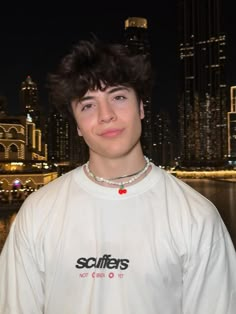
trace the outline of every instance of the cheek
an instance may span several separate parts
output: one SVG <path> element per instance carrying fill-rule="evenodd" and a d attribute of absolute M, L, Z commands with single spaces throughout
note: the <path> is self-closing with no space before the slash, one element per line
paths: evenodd
<path fill-rule="evenodd" d="M 85 137 L 89 137 L 92 132 L 93 128 L 93 124 L 91 120 L 89 119 L 77 119 L 76 124 L 77 122 L 77 127 L 78 135 L 81 136 Z"/>

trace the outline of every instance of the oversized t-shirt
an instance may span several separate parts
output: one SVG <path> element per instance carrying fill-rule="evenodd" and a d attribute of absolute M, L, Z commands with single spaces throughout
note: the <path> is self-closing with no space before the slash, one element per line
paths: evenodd
<path fill-rule="evenodd" d="M 183 314 L 236 314 L 236 254 L 228 232 L 217 210 L 212 203 L 185 183 L 152 164 L 152 169 L 144 179 L 128 187 L 126 194 L 118 194 L 118 188 L 100 186 L 85 175 L 83 167 L 79 167 L 53 181 L 27 197 L 13 223 L 0 257 L 0 314 L 7 314 Z"/>

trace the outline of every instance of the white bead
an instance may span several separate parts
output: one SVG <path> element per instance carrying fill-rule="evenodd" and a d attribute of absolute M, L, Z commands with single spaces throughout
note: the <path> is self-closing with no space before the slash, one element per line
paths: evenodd
<path fill-rule="evenodd" d="M 89 168 L 89 161 L 85 164 L 86 170 L 89 175 L 90 176 L 94 178 L 96 182 L 103 182 L 111 185 L 124 186 L 124 185 L 129 184 L 133 182 L 138 179 L 138 178 L 148 170 L 150 163 L 150 159 L 149 161 L 148 157 L 144 156 L 146 163 L 145 167 L 133 177 L 130 180 L 122 182 L 118 182 L 111 180 L 100 177 L 97 176 L 93 174 Z"/>

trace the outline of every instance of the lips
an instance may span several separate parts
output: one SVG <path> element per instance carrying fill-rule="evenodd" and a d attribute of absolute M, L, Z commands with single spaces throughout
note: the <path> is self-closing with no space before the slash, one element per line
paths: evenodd
<path fill-rule="evenodd" d="M 119 135 L 123 132 L 123 129 L 117 129 L 111 128 L 113 129 L 108 129 L 102 132 L 100 135 L 104 137 L 115 137 Z"/>

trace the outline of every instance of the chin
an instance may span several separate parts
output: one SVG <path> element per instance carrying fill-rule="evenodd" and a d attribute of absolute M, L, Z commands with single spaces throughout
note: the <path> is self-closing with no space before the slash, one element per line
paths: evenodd
<path fill-rule="evenodd" d="M 110 145 L 110 147 L 105 151 L 103 151 L 102 155 L 105 157 L 114 159 L 117 158 L 125 157 L 126 156 L 134 150 L 135 150 L 137 145 L 126 147 L 124 145 L 120 145 L 116 147 L 112 147 L 112 145 Z"/>

